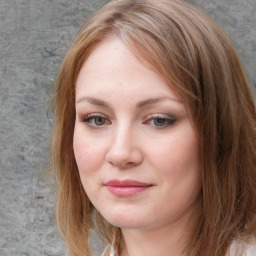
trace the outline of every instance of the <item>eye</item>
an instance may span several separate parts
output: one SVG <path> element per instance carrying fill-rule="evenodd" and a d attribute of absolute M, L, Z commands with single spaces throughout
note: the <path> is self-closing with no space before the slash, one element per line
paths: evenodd
<path fill-rule="evenodd" d="M 110 121 L 105 117 L 101 115 L 97 114 L 90 114 L 88 115 L 87 115 L 81 118 L 81 121 L 85 123 L 89 126 L 94 127 L 99 127 L 103 126 L 107 124 L 110 124 Z"/>
<path fill-rule="evenodd" d="M 157 126 L 164 126 L 170 123 L 170 120 L 169 119 L 157 117 L 157 118 L 152 119 L 154 125 Z"/>
<path fill-rule="evenodd" d="M 158 116 L 153 116 L 146 120 L 144 123 L 149 124 L 157 128 L 163 128 L 171 125 L 175 123 L 176 120 L 173 118 L 169 116 L 163 115 L 156 115 Z"/>

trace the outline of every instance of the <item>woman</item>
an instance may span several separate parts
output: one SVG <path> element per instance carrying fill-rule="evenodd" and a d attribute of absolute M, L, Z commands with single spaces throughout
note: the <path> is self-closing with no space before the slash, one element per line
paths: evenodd
<path fill-rule="evenodd" d="M 135 256 L 140 255 L 186 255 L 193 256 L 256 255 L 255 244 L 256 222 L 256 154 L 255 107 L 242 66 L 228 39 L 219 27 L 207 16 L 184 1 L 168 0 L 116 0 L 109 3 L 94 14 L 81 29 L 65 58 L 58 77 L 54 97 L 56 116 L 52 146 L 52 162 L 58 181 L 57 221 L 71 256 L 91 255 L 88 242 L 90 229 L 96 229 L 108 245 L 103 255 Z"/>

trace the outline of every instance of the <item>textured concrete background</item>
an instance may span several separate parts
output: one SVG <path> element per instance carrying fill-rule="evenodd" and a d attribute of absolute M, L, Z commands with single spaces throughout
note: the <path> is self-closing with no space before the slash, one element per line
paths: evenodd
<path fill-rule="evenodd" d="M 41 171 L 45 167 L 52 124 L 52 117 L 47 115 L 47 106 L 60 63 L 77 30 L 89 14 L 106 1 L 95 0 L 0 0 L 0 256 L 23 256 L 64 255 L 65 247 L 56 230 L 54 212 L 54 203 L 53 182 Z M 247 69 L 252 81 L 253 89 L 256 83 L 256 0 L 191 0 L 195 4 L 205 10 L 225 28 Z M 97 247 L 98 241 L 93 245 Z"/>

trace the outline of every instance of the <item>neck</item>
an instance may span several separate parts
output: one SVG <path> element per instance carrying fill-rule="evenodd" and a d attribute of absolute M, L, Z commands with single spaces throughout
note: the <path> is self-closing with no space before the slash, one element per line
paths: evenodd
<path fill-rule="evenodd" d="M 165 225 L 161 228 L 143 229 L 122 229 L 122 239 L 121 244 L 122 252 L 122 256 L 145 256 L 143 255 L 152 256 L 156 256 L 154 255 L 163 256 L 182 256 L 187 244 L 194 226 L 192 227 L 191 223 L 196 223 L 190 220 L 173 223 L 175 224 Z"/>

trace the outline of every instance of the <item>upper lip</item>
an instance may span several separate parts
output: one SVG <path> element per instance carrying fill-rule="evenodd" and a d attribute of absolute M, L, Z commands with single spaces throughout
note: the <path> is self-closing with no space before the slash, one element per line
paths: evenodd
<path fill-rule="evenodd" d="M 152 186 L 152 184 L 142 182 L 134 180 L 127 179 L 125 180 L 120 180 L 114 179 L 109 181 L 104 184 L 105 186 L 120 187 L 141 187 Z"/>

